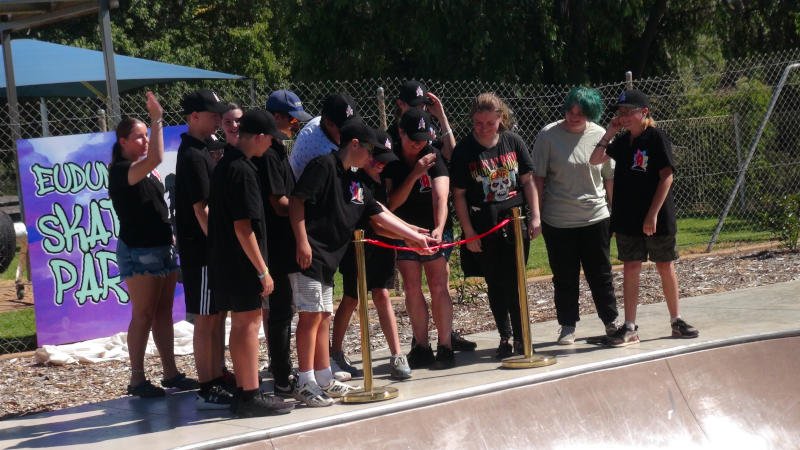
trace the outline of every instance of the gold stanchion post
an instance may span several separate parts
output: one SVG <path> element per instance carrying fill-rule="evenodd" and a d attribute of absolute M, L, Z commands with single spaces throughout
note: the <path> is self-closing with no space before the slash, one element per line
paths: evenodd
<path fill-rule="evenodd" d="M 518 291 L 523 344 L 524 351 L 524 355 L 512 356 L 502 360 L 502 366 L 506 368 L 526 368 L 539 367 L 551 365 L 556 363 L 556 358 L 552 356 L 537 355 L 533 350 L 531 339 L 526 280 L 525 271 L 524 250 L 522 232 L 522 221 L 525 217 L 521 215 L 520 207 L 516 207 L 512 209 L 515 240 L 516 260 Z"/>
<path fill-rule="evenodd" d="M 342 397 L 342 403 L 364 403 L 382 401 L 398 397 L 398 389 L 391 387 L 373 387 L 373 378 L 368 317 L 368 307 L 364 244 L 364 230 L 355 230 L 355 247 L 357 271 L 357 286 L 358 304 L 361 338 L 362 360 L 364 379 L 364 385 L 362 389 L 354 390 Z"/>

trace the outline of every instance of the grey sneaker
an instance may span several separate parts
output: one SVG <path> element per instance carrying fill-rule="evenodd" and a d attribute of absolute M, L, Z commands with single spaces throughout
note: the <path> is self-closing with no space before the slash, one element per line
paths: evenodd
<path fill-rule="evenodd" d="M 606 336 L 609 337 L 613 336 L 619 328 L 619 324 L 615 321 L 611 321 L 611 322 L 605 324 L 605 328 Z"/>
<path fill-rule="evenodd" d="M 405 356 L 401 355 L 397 356 L 392 356 L 390 359 L 390 373 L 389 378 L 397 380 L 402 380 L 407 379 L 411 377 L 412 373 L 411 369 Z"/>
<path fill-rule="evenodd" d="M 562 326 L 560 330 L 559 336 L 557 342 L 560 345 L 570 345 L 574 344 L 575 340 L 575 334 L 576 326 Z"/>
<path fill-rule="evenodd" d="M 332 367 L 333 369 L 333 363 L 335 362 L 337 367 L 342 371 L 349 373 L 351 377 L 359 377 L 363 376 L 363 372 L 359 369 L 353 366 L 351 362 L 347 356 L 341 351 L 336 352 L 332 350 L 330 352 L 330 356 Z M 341 380 L 337 378 L 337 380 L 342 381 L 349 381 L 347 380 Z"/>
<path fill-rule="evenodd" d="M 333 400 L 315 383 L 310 382 L 300 386 L 298 386 L 294 393 L 294 398 L 310 407 L 324 407 L 333 405 Z"/>
<path fill-rule="evenodd" d="M 623 347 L 629 345 L 634 344 L 639 342 L 638 331 L 638 326 L 635 326 L 635 330 L 629 330 L 624 324 L 620 326 L 613 336 L 609 337 L 608 344 L 613 347 Z"/>

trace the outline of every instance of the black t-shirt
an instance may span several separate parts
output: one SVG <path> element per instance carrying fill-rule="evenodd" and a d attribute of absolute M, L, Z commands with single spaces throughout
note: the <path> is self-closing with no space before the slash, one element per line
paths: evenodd
<path fill-rule="evenodd" d="M 380 205 L 374 200 L 372 192 L 351 171 L 344 168 L 339 154 L 336 152 L 315 158 L 307 165 L 296 185 L 292 196 L 305 200 L 305 225 L 308 238 L 312 251 L 312 262 L 310 267 L 302 272 L 304 275 L 327 284 L 332 284 L 334 274 L 349 244 L 353 239 L 353 233 L 363 216 L 375 215 L 382 212 Z M 294 272 L 300 271 L 295 262 Z"/>
<path fill-rule="evenodd" d="M 521 175 L 533 172 L 533 164 L 530 152 L 521 136 L 509 131 L 500 132 L 497 144 L 491 148 L 483 147 L 471 133 L 459 142 L 455 148 L 451 169 L 451 179 L 453 187 L 466 190 L 467 205 L 481 207 L 490 203 L 502 202 L 518 196 L 524 200 L 524 194 L 520 180 Z"/>
<path fill-rule="evenodd" d="M 130 247 L 158 247 L 172 244 L 172 231 L 168 216 L 167 206 L 164 197 L 164 187 L 158 178 L 152 173 L 148 174 L 145 178 L 133 185 L 128 185 L 128 175 L 132 162 L 128 160 L 120 160 L 109 167 L 109 194 L 120 224 L 119 238 Z"/>
<path fill-rule="evenodd" d="M 214 168 L 214 162 L 207 149 L 208 142 L 204 142 L 184 133 L 181 137 L 181 143 L 178 150 L 175 174 L 175 213 L 178 248 L 182 264 L 193 265 L 205 265 L 207 261 L 207 239 L 200 226 L 194 213 L 193 204 L 202 201 L 207 201 L 209 197 L 211 176 Z"/>
<path fill-rule="evenodd" d="M 209 265 L 210 283 L 212 290 L 234 295 L 249 295 L 261 293 L 262 289 L 258 276 L 258 272 L 246 255 L 235 233 L 234 221 L 246 219 L 250 220 L 259 248 L 265 260 L 267 259 L 266 234 L 266 222 L 259 180 L 256 167 L 240 150 L 227 144 L 223 157 L 216 167 L 212 177 L 209 201 Z"/>
<path fill-rule="evenodd" d="M 642 236 L 644 219 L 650 207 L 660 179 L 659 173 L 662 168 L 670 167 L 675 171 L 675 166 L 671 143 L 667 135 L 660 129 L 648 126 L 640 135 L 631 141 L 629 132 L 622 134 L 610 144 L 605 152 L 616 161 L 615 171 L 611 220 L 611 231 L 634 236 Z M 657 217 L 656 235 L 674 235 L 677 230 L 673 191 L 671 187 Z"/>
<path fill-rule="evenodd" d="M 376 201 L 386 205 L 387 201 L 387 192 L 385 186 L 380 182 L 373 180 L 364 170 L 360 170 L 354 175 L 361 183 L 373 193 L 373 197 Z M 364 245 L 365 259 L 369 264 L 369 261 L 385 261 L 387 257 L 389 261 L 393 261 L 395 251 L 390 249 L 379 247 L 372 245 Z M 355 255 L 355 245 L 351 242 L 348 247 L 344 257 L 342 259 L 339 270 L 343 274 L 355 274 L 356 270 Z M 388 240 L 384 237 L 378 236 L 371 226 L 369 221 L 369 217 L 362 217 L 361 221 L 357 224 L 356 229 L 364 229 L 366 238 Z"/>
<path fill-rule="evenodd" d="M 449 175 L 445 161 L 440 152 L 433 147 L 428 145 L 419 152 L 415 162 L 426 155 L 432 153 L 436 153 L 436 163 L 416 181 L 404 203 L 395 209 L 394 213 L 408 223 L 431 230 L 435 227 L 434 221 L 433 188 L 433 179 L 440 177 L 448 177 Z M 381 176 L 386 180 L 391 180 L 392 189 L 399 187 L 410 174 L 413 168 L 406 163 L 402 155 L 402 148 L 399 143 L 392 148 L 396 148 L 395 152 L 400 160 L 388 163 Z M 445 229 L 451 228 L 451 221 L 449 213 L 446 220 Z"/>
<path fill-rule="evenodd" d="M 277 142 L 261 157 L 251 158 L 258 170 L 262 191 L 264 207 L 267 220 L 266 228 L 267 232 L 267 246 L 270 258 L 268 264 L 271 271 L 278 273 L 287 273 L 295 263 L 295 256 L 296 250 L 294 237 L 288 216 L 279 216 L 271 205 L 270 196 L 290 196 L 295 186 L 294 176 L 288 160 L 288 155 L 283 145 Z"/>

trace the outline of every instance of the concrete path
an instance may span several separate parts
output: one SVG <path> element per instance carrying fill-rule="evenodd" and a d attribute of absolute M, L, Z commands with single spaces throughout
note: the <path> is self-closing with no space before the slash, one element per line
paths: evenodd
<path fill-rule="evenodd" d="M 800 385 L 798 381 L 800 333 L 800 280 L 774 285 L 682 300 L 682 314 L 702 332 L 697 340 L 672 340 L 664 303 L 639 307 L 640 344 L 614 349 L 585 344 L 585 337 L 602 334 L 603 328 L 597 317 L 584 317 L 578 328 L 578 342 L 573 346 L 556 346 L 557 324 L 550 322 L 533 325 L 534 345 L 538 353 L 557 356 L 557 364 L 540 369 L 504 370 L 493 357 L 498 339 L 493 331 L 470 336 L 478 342 L 477 352 L 457 354 L 458 367 L 445 371 L 415 370 L 411 381 L 391 383 L 401 391 L 396 400 L 362 405 L 343 404 L 317 409 L 300 407 L 286 416 L 232 420 L 226 412 L 196 411 L 193 392 L 173 395 L 164 400 L 120 399 L 0 422 L 0 448 L 9 448 L 176 448 L 212 448 L 239 445 L 249 448 L 310 447 L 319 442 L 337 443 L 333 446 L 433 447 L 483 448 L 545 446 L 587 446 L 607 444 L 642 447 L 671 445 L 673 441 L 641 440 L 641 436 L 663 436 L 674 431 L 679 438 L 674 444 L 719 444 L 713 436 L 732 436 L 728 433 L 711 433 L 705 428 L 716 411 L 729 411 L 731 402 L 739 401 L 753 418 L 768 417 L 775 426 L 760 433 L 755 426 L 745 429 L 756 444 L 763 441 L 766 449 L 787 442 L 800 442 Z M 493 430 L 505 436 L 510 434 L 498 424 L 481 420 L 486 411 L 495 412 L 507 424 L 516 419 L 514 441 L 487 440 Z M 374 363 L 377 385 L 388 384 L 388 354 L 377 352 Z M 609 417 L 596 414 L 601 411 L 615 411 L 616 441 L 597 426 Z M 753 401 L 753 396 L 765 397 L 768 390 L 772 399 L 783 400 L 776 415 L 769 412 L 770 405 Z M 576 428 L 544 420 L 567 407 L 565 420 L 574 419 Z M 759 376 L 769 389 L 749 392 L 741 390 Z M 671 410 L 662 404 L 665 397 L 658 393 L 671 392 Z M 655 411 L 653 420 L 635 420 L 648 410 Z M 409 428 L 405 419 L 422 425 L 418 432 Z M 694 366 L 706 368 L 707 377 L 692 371 Z M 446 417 L 442 426 L 425 417 Z M 731 345 L 742 348 L 725 353 L 719 348 Z M 692 403 L 691 394 L 711 393 Z M 773 422 L 785 416 L 784 425 Z M 539 417 L 530 417 L 533 410 L 539 411 Z M 334 438 L 348 436 L 345 442 Z"/>

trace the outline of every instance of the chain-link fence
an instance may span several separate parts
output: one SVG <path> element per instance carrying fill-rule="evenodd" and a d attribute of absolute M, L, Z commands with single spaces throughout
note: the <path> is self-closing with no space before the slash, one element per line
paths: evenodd
<path fill-rule="evenodd" d="M 671 136 L 678 165 L 674 183 L 679 219 L 679 246 L 703 248 L 709 241 L 739 176 L 776 84 L 787 65 L 800 59 L 800 49 L 727 62 L 720 67 L 711 66 L 682 71 L 663 78 L 633 80 L 634 86 L 650 95 L 653 114 L 659 125 Z M 769 120 L 717 241 L 722 244 L 769 239 L 770 235 L 765 228 L 765 216 L 780 213 L 773 207 L 780 197 L 800 193 L 800 73 L 791 74 Z M 170 125 L 182 123 L 179 104 L 183 93 L 201 87 L 211 87 L 227 100 L 237 102 L 245 108 L 263 106 L 270 91 L 279 88 L 291 89 L 303 99 L 306 110 L 315 115 L 319 113 L 321 101 L 327 93 L 348 92 L 357 102 L 360 114 L 374 127 L 397 119 L 394 104 L 401 78 L 380 78 L 360 81 L 326 81 L 266 86 L 247 81 L 162 85 L 153 87 L 165 109 L 165 122 Z M 483 82 L 422 80 L 442 101 L 457 139 L 470 132 L 469 112 L 473 99 L 482 92 L 493 91 L 506 100 L 513 111 L 517 131 L 531 146 L 540 128 L 563 116 L 562 102 L 570 86 Z M 108 128 L 104 101 L 94 98 L 24 98 L 20 102 L 22 138 L 104 131 Z M 0 196 L 13 199 L 17 194 L 16 162 L 7 109 L 4 101 L 0 106 Z M 122 114 L 146 117 L 142 91 L 123 94 L 120 100 Z M 622 82 L 596 86 L 610 107 L 626 84 Z M 612 112 L 608 107 L 600 124 L 607 124 Z M 0 352 L 5 351 L 0 340 Z"/>

